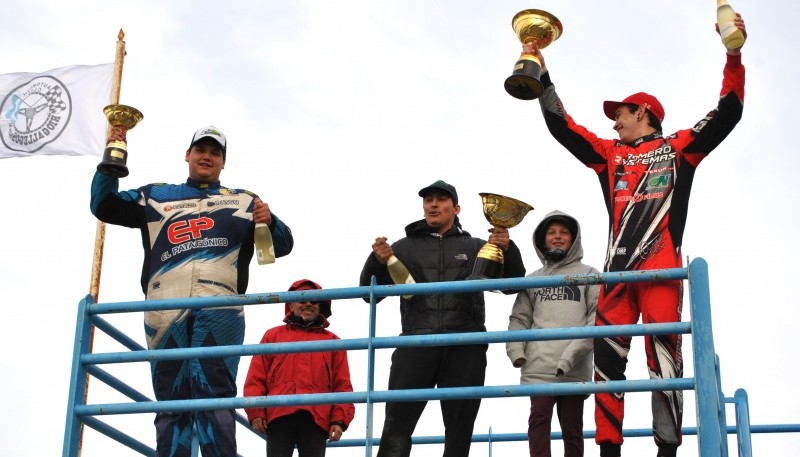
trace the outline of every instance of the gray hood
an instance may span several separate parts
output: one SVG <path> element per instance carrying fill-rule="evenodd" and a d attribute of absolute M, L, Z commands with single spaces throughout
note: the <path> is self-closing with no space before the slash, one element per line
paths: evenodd
<path fill-rule="evenodd" d="M 539 223 L 533 233 L 532 238 L 534 248 L 537 255 L 544 266 L 555 266 L 559 264 L 566 264 L 583 259 L 583 253 L 580 224 L 575 218 L 559 210 L 555 210 L 546 215 L 544 219 Z M 545 257 L 545 245 L 544 241 L 547 228 L 551 221 L 556 220 L 565 224 L 573 234 L 573 243 L 570 249 L 564 258 L 556 262 L 552 262 Z"/>

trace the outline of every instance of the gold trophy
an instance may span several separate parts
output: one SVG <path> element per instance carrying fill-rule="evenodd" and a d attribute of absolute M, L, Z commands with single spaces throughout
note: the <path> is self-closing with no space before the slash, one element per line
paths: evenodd
<path fill-rule="evenodd" d="M 495 227 L 511 228 L 517 226 L 529 212 L 534 209 L 531 205 L 510 197 L 489 193 L 479 193 L 482 198 L 484 217 Z M 471 274 L 467 279 L 494 279 L 502 277 L 504 258 L 502 249 L 491 243 L 486 243 L 479 251 Z"/>
<path fill-rule="evenodd" d="M 561 36 L 563 29 L 561 22 L 553 15 L 545 11 L 534 9 L 529 9 L 518 12 L 512 19 L 512 27 L 522 44 L 532 43 L 538 49 L 543 49 Z M 538 98 L 543 91 L 543 86 L 539 79 L 541 72 L 541 62 L 532 54 L 523 54 L 514 66 L 513 74 L 505 80 L 505 89 L 511 96 L 523 100 L 532 100 Z"/>
<path fill-rule="evenodd" d="M 127 143 L 124 141 L 109 141 L 104 151 L 103 160 L 97 165 L 97 170 L 104 175 L 120 178 L 128 175 L 129 171 L 126 165 L 127 159 Z M 105 107 L 103 110 L 111 127 L 123 127 L 126 131 L 135 127 L 143 118 L 143 114 L 137 109 L 126 105 L 114 104 Z"/>

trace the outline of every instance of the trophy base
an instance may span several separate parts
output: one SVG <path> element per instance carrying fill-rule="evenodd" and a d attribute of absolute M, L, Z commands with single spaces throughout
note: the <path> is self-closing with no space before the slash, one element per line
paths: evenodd
<path fill-rule="evenodd" d="M 128 168 L 123 165 L 115 164 L 110 164 L 102 163 L 97 165 L 97 171 L 104 175 L 118 178 L 122 178 L 128 176 L 129 172 Z"/>
<path fill-rule="evenodd" d="M 526 59 L 520 59 L 515 66 L 513 74 L 506 79 L 504 85 L 506 92 L 510 95 L 518 99 L 525 100 L 532 100 L 538 98 L 542 93 L 544 88 L 539 79 L 541 71 L 541 67 L 536 60 Z"/>
<path fill-rule="evenodd" d="M 126 165 L 127 157 L 127 150 L 114 146 L 110 146 L 105 149 L 103 159 L 97 166 L 97 171 L 104 175 L 114 177 L 120 178 L 128 176 L 129 171 Z"/>
<path fill-rule="evenodd" d="M 502 250 L 497 246 L 491 243 L 486 243 L 479 251 L 477 255 L 475 264 L 471 273 L 467 279 L 496 279 L 501 278 L 503 274 L 504 256 Z"/>
<path fill-rule="evenodd" d="M 497 279 L 502 278 L 504 264 L 497 261 L 478 257 L 471 273 L 467 278 L 468 280 L 485 279 Z"/>

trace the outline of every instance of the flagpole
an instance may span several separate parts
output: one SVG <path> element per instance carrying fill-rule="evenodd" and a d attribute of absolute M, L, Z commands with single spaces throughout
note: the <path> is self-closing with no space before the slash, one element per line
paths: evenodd
<path fill-rule="evenodd" d="M 95 304 L 99 301 L 99 288 L 101 275 L 104 245 L 106 224 L 98 219 L 96 229 L 96 234 L 90 284 L 90 294 Z M 108 104 L 118 104 L 121 90 L 121 83 L 124 58 L 126 53 L 125 49 L 124 32 L 120 29 L 116 46 L 116 50 L 112 86 Z M 85 386 L 83 403 L 86 404 L 88 399 L 89 375 L 87 372 Z M 92 352 L 95 327 L 92 324 L 89 338 L 89 352 Z M 78 444 L 78 455 L 81 455 L 82 449 L 82 442 L 84 425 L 81 420 L 81 427 L 80 438 Z M 111 132 L 111 126 L 107 126 L 106 143 Z"/>
<path fill-rule="evenodd" d="M 95 303 L 99 301 L 99 286 L 101 274 L 105 232 L 105 222 L 98 220 L 97 225 L 91 276 L 90 293 Z M 121 82 L 125 51 L 124 31 L 120 29 L 116 46 L 116 54 L 115 58 L 113 79 L 111 92 L 109 100 L 109 104 L 118 104 L 121 90 Z M 109 125 L 107 129 L 107 140 L 110 133 L 111 126 Z"/>

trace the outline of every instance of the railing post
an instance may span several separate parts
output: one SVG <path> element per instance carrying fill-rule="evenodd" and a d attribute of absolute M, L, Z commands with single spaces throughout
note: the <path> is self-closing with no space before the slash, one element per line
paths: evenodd
<path fill-rule="evenodd" d="M 377 284 L 376 278 L 372 276 L 370 286 L 370 308 L 369 323 L 367 373 L 366 406 L 367 419 L 366 417 L 365 454 L 366 457 L 372 457 L 373 425 L 373 413 L 374 405 L 372 399 L 372 393 L 374 389 L 375 349 L 373 343 L 376 336 L 377 302 L 377 298 L 373 290 Z"/>
<path fill-rule="evenodd" d="M 735 403 L 736 423 L 738 450 L 739 457 L 752 457 L 751 432 L 749 413 L 749 403 L 746 391 L 740 388 L 736 390 L 734 397 Z"/>
<path fill-rule="evenodd" d="M 62 457 L 79 457 L 82 441 L 82 419 L 75 414 L 75 405 L 85 404 L 84 394 L 87 383 L 87 369 L 81 362 L 81 355 L 89 352 L 91 341 L 91 332 L 92 326 L 90 317 L 87 312 L 87 305 L 93 303 L 92 295 L 88 295 L 79 302 L 76 323 L 75 340 L 74 338 L 71 372 L 64 441 Z"/>
<path fill-rule="evenodd" d="M 492 428 L 490 425 L 488 432 L 488 457 L 492 457 L 492 437 L 493 439 L 492 432 Z"/>
<path fill-rule="evenodd" d="M 729 456 L 728 449 L 727 428 L 726 405 L 726 399 L 724 394 L 721 389 L 722 384 L 721 379 L 721 369 L 719 356 L 715 353 L 715 368 L 716 380 L 718 388 L 717 397 L 718 395 L 718 401 L 721 406 L 718 412 L 718 416 L 719 432 L 721 437 L 721 455 L 725 456 Z"/>
<path fill-rule="evenodd" d="M 692 335 L 692 345 L 695 368 L 695 384 L 698 433 L 698 449 L 701 457 L 721 456 L 722 444 L 719 422 L 719 411 L 724 405 L 720 403 L 715 363 L 716 354 L 714 348 L 711 318 L 710 296 L 708 266 L 703 258 L 695 258 L 690 264 L 688 273 L 689 279 Z"/>

